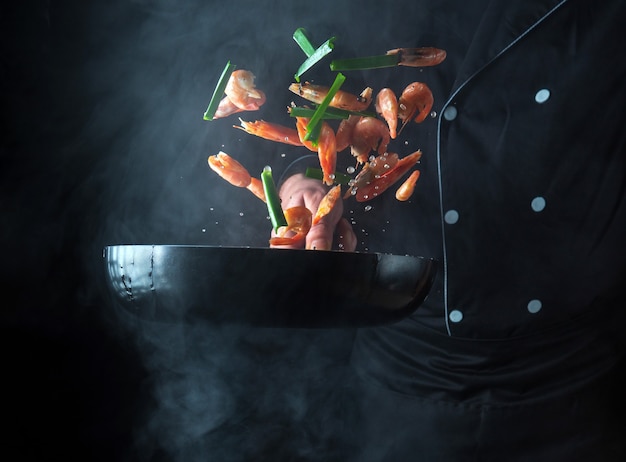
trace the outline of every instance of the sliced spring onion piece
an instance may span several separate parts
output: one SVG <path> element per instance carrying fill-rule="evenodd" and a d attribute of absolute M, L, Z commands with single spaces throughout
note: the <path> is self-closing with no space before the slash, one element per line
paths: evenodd
<path fill-rule="evenodd" d="M 342 85 L 346 79 L 344 75 L 338 72 L 333 83 L 329 89 L 327 94 L 321 104 L 317 107 L 315 112 L 309 120 L 307 127 L 307 132 L 304 138 L 305 141 L 311 141 L 316 144 L 318 137 L 313 137 L 318 129 L 317 134 L 319 137 L 319 129 L 316 128 L 320 123 L 322 116 L 328 107 L 330 102 Z"/>
<path fill-rule="evenodd" d="M 396 54 L 386 54 L 384 55 L 380 55 L 365 57 L 341 59 L 331 61 L 330 68 L 333 71 L 340 71 L 357 70 L 372 69 L 390 67 L 394 67 L 398 65 L 400 57 Z"/>
<path fill-rule="evenodd" d="M 311 118 L 315 112 L 315 109 L 303 107 L 291 107 L 289 110 L 289 115 L 292 117 L 300 117 Z M 338 113 L 328 110 L 332 108 L 327 108 L 327 109 L 322 116 L 323 119 L 347 119 L 350 114 L 346 112 L 342 113 Z"/>
<path fill-rule="evenodd" d="M 307 167 L 305 174 L 306 177 L 314 179 L 323 180 L 323 172 L 320 168 Z M 353 179 L 351 176 L 337 172 L 335 172 L 334 183 L 346 185 Z"/>
<path fill-rule="evenodd" d="M 354 111 L 331 107 L 329 105 L 322 116 L 323 119 L 347 119 L 351 115 L 357 115 L 367 117 L 374 117 L 377 115 L 373 112 L 361 111 Z M 315 110 L 307 107 L 293 106 L 288 109 L 291 117 L 305 117 L 310 118 L 314 114 Z"/>
<path fill-rule="evenodd" d="M 321 60 L 327 55 L 334 49 L 334 43 L 335 37 L 332 37 L 326 41 L 311 54 L 300 66 L 294 76 L 296 82 L 300 82 L 300 76 Z"/>
<path fill-rule="evenodd" d="M 261 178 L 265 195 L 269 215 L 274 231 L 278 231 L 279 227 L 287 226 L 287 222 L 283 212 L 279 195 L 273 179 L 271 167 L 265 166 L 261 174 Z"/>
<path fill-rule="evenodd" d="M 306 34 L 306 30 L 303 28 L 298 28 L 293 34 L 293 38 L 300 47 L 307 57 L 312 56 L 315 52 L 315 48 L 312 44 L 308 38 Z"/>
<path fill-rule="evenodd" d="M 221 100 L 223 95 L 229 79 L 231 75 L 236 68 L 236 66 L 229 61 L 228 61 L 219 79 L 208 106 L 204 114 L 203 119 L 209 121 L 213 120 L 213 118 Z"/>

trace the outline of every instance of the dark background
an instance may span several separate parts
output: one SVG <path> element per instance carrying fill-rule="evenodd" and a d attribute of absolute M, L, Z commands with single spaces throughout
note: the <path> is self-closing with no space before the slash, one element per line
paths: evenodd
<path fill-rule="evenodd" d="M 3 247 L 1 328 L 3 449 L 23 460 L 157 461 L 340 460 L 349 443 L 337 441 L 356 420 L 346 375 L 353 330 L 287 330 L 213 326 L 201 321 L 166 324 L 138 318 L 113 302 L 105 284 L 102 250 L 108 244 L 266 245 L 270 229 L 265 206 L 247 191 L 229 186 L 208 169 L 206 157 L 224 149 L 255 173 L 269 163 L 278 176 L 304 151 L 253 137 L 232 128 L 236 118 L 207 122 L 201 119 L 218 78 L 227 60 L 253 71 L 269 99 L 259 113 L 248 116 L 290 125 L 285 108 L 293 98 L 286 90 L 304 56 L 291 37 L 295 28 L 306 27 L 315 43 L 337 35 L 336 57 L 371 56 L 399 46 L 420 46 L 429 41 L 419 17 L 437 27 L 437 19 L 409 4 L 393 6 L 372 0 L 353 2 L 291 2 L 135 0 L 24 0 L 0 5 L 1 165 L 0 199 Z M 366 251 L 377 230 L 368 226 L 381 216 L 350 209 L 361 250 Z M 352 73 L 343 88 L 358 94 L 366 85 L 381 88 L 389 74 L 368 71 Z M 405 234 L 387 217 L 377 251 L 394 251 L 394 233 Z M 415 80 L 415 69 L 396 69 L 397 87 Z M 321 66 L 306 77 L 326 83 L 334 77 Z M 422 188 L 436 187 L 425 177 Z"/>
<path fill-rule="evenodd" d="M 304 25 L 319 43 L 343 29 L 345 55 L 374 54 L 410 41 L 413 33 L 409 25 L 395 29 L 392 41 L 379 32 L 376 45 L 370 39 L 372 26 L 390 19 L 371 2 L 344 5 L 292 2 L 63 1 L 25 0 L 0 5 L 0 68 L 2 109 L 0 149 L 2 161 L 0 195 L 3 255 L 1 328 L 3 449 L 21 460 L 290 460 L 332 460 L 338 410 L 350 402 L 332 403 L 333 392 L 341 385 L 352 332 L 340 330 L 320 331 L 224 328 L 201 324 L 166 325 L 137 319 L 112 302 L 104 285 L 101 250 L 108 244 L 181 244 L 266 245 L 269 227 L 264 207 L 246 191 L 227 187 L 207 168 L 206 157 L 222 149 L 238 157 L 253 172 L 270 162 L 278 173 L 296 156 L 291 148 L 260 141 L 231 128 L 237 120 L 206 122 L 201 118 L 218 77 L 227 60 L 255 71 L 257 83 L 269 96 L 265 114 L 281 114 L 291 98 L 285 90 L 303 56 L 291 38 L 294 29 Z M 378 83 L 375 76 L 352 76 L 353 90 Z"/>

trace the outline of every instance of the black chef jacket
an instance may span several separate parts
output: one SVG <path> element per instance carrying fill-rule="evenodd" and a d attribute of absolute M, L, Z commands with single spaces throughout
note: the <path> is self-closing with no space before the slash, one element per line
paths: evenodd
<path fill-rule="evenodd" d="M 515 460 L 493 449 L 492 459 L 479 449 L 495 440 L 532 449 L 519 460 L 590 460 L 579 427 L 568 433 L 569 424 L 585 419 L 588 431 L 610 434 L 610 430 L 598 423 L 611 403 L 593 401 L 599 392 L 595 382 L 603 380 L 622 358 L 624 307 L 622 289 L 626 284 L 626 87 L 626 3 L 621 1 L 593 2 L 589 0 L 524 0 L 478 2 L 480 14 L 462 16 L 441 2 L 416 23 L 417 41 L 447 49 L 448 57 L 440 66 L 422 71 L 419 79 L 428 83 L 436 97 L 433 116 L 420 125 L 411 124 L 396 141 L 410 138 L 402 150 L 422 149 L 421 176 L 411 202 L 399 203 L 388 193 L 368 203 L 372 210 L 361 214 L 353 204 L 346 204 L 362 250 L 433 256 L 439 261 L 439 273 L 429 297 L 410 318 L 393 325 L 359 331 L 351 363 L 370 390 L 366 405 L 374 430 L 368 435 L 369 449 L 387 447 L 376 460 L 405 460 L 388 447 L 406 445 L 424 456 L 412 460 Z M 544 433 L 546 448 L 532 433 L 561 427 L 563 434 Z M 467 449 L 466 458 L 457 458 L 454 446 Z M 601 442 L 588 443 L 596 455 Z"/>

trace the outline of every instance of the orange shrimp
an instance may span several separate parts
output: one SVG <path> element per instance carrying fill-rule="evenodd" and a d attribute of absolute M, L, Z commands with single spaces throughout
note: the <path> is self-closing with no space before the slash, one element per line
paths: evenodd
<path fill-rule="evenodd" d="M 336 146 L 338 152 L 342 151 L 350 146 L 355 125 L 360 120 L 361 116 L 352 114 L 346 119 L 342 119 L 340 123 L 336 132 Z"/>
<path fill-rule="evenodd" d="M 373 199 L 384 192 L 387 189 L 394 184 L 418 162 L 422 154 L 419 150 L 399 160 L 394 167 L 388 170 L 384 173 L 380 175 L 376 175 L 372 180 L 355 188 L 354 194 L 357 201 L 362 202 Z"/>
<path fill-rule="evenodd" d="M 223 118 L 239 112 L 257 110 L 266 102 L 266 95 L 260 90 L 255 87 L 254 82 L 255 77 L 250 71 L 244 70 L 236 70 L 230 76 L 225 89 L 225 95 L 220 102 L 213 119 Z"/>
<path fill-rule="evenodd" d="M 246 188 L 259 198 L 265 202 L 266 200 L 262 185 L 259 179 L 253 178 L 245 167 L 233 158 L 224 152 L 220 151 L 219 153 L 208 158 L 208 163 L 211 169 L 234 186 Z"/>
<path fill-rule="evenodd" d="M 266 99 L 264 92 L 256 88 L 254 83 L 255 77 L 253 73 L 249 71 L 240 69 L 242 70 L 235 70 L 231 75 L 225 89 L 225 93 L 232 103 L 239 108 L 246 111 L 250 111 L 257 110 L 265 103 Z"/>
<path fill-rule="evenodd" d="M 252 122 L 247 122 L 239 118 L 241 126 L 234 125 L 233 127 L 244 131 L 250 134 L 269 140 L 297 146 L 301 146 L 303 145 L 299 137 L 297 130 L 292 128 L 286 127 L 281 125 L 260 120 Z"/>
<path fill-rule="evenodd" d="M 270 238 L 269 245 L 293 245 L 302 241 L 306 236 L 311 228 L 312 220 L 312 214 L 310 210 L 303 206 L 290 207 L 283 212 L 288 225 L 280 228 L 277 236 Z M 289 232 L 296 233 L 291 236 L 285 236 Z"/>
<path fill-rule="evenodd" d="M 354 195 L 359 187 L 366 185 L 395 167 L 399 160 L 398 154 L 387 152 L 374 158 L 373 160 L 366 162 L 353 181 L 350 182 L 350 186 L 344 197 L 347 198 L 351 195 Z"/>
<path fill-rule="evenodd" d="M 323 174 L 323 182 L 327 185 L 332 185 L 334 182 L 334 175 L 336 167 L 337 153 L 335 133 L 329 124 L 323 120 L 320 133 L 316 146 L 313 142 L 304 139 L 309 120 L 308 118 L 296 117 L 296 125 L 299 136 L 304 146 L 313 152 L 317 152 L 320 164 Z"/>
<path fill-rule="evenodd" d="M 412 195 L 414 191 L 416 183 L 420 175 L 420 171 L 415 169 L 411 174 L 403 183 L 397 190 L 395 196 L 397 200 L 402 201 L 407 201 Z"/>
<path fill-rule="evenodd" d="M 262 181 L 258 178 L 254 177 L 251 177 L 251 181 L 247 188 L 250 191 L 256 196 L 264 202 L 266 202 L 266 199 L 263 185 Z"/>
<path fill-rule="evenodd" d="M 245 111 L 232 103 L 228 96 L 225 96 L 219 103 L 218 107 L 212 119 L 217 119 L 226 117 L 233 114 Z"/>
<path fill-rule="evenodd" d="M 363 117 L 355 124 L 352 135 L 351 146 L 351 154 L 356 157 L 358 162 L 362 164 L 366 162 L 369 157 L 371 151 L 374 150 L 381 154 L 385 153 L 390 140 L 390 134 L 389 129 L 383 121 L 374 117 Z"/>
<path fill-rule="evenodd" d="M 398 55 L 399 60 L 398 65 L 414 67 L 423 67 L 439 65 L 446 57 L 446 51 L 444 50 L 432 47 L 420 47 L 418 48 L 399 48 L 387 51 L 387 55 L 394 54 Z"/>
<path fill-rule="evenodd" d="M 334 96 L 330 101 L 329 106 L 346 110 L 357 111 L 366 111 L 372 100 L 373 88 L 367 87 L 359 96 L 340 90 Z M 293 83 L 289 86 L 289 90 L 307 100 L 317 104 L 321 104 L 329 91 L 329 87 L 312 84 L 308 82 L 302 83 Z"/>
<path fill-rule="evenodd" d="M 377 95 L 375 107 L 377 112 L 385 119 L 389 128 L 390 137 L 395 140 L 396 134 L 398 115 L 398 100 L 394 92 L 388 88 L 381 89 Z"/>
<path fill-rule="evenodd" d="M 332 187 L 320 202 L 317 209 L 316 213 L 313 218 L 312 224 L 315 225 L 324 217 L 329 214 L 339 199 L 341 195 L 341 185 L 336 185 Z"/>
<path fill-rule="evenodd" d="M 426 84 L 419 82 L 413 82 L 404 89 L 399 99 L 399 103 L 398 118 L 403 121 L 401 129 L 412 119 L 417 123 L 422 123 L 430 113 L 434 100 L 432 92 Z"/>

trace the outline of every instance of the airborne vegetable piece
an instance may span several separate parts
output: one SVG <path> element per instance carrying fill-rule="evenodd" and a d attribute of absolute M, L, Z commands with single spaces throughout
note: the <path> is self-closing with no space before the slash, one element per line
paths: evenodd
<path fill-rule="evenodd" d="M 311 43 L 306 34 L 306 30 L 303 28 L 298 28 L 293 34 L 293 38 L 300 47 L 307 57 L 309 57 L 313 55 L 315 51 L 315 47 Z"/>
<path fill-rule="evenodd" d="M 319 47 L 316 49 L 312 44 L 306 34 L 306 30 L 303 28 L 297 28 L 293 35 L 293 38 L 307 56 L 307 58 L 300 66 L 294 77 L 296 82 L 300 82 L 300 78 L 303 74 L 331 52 L 334 48 L 335 37 L 332 37 L 326 41 Z"/>
<path fill-rule="evenodd" d="M 223 94 L 229 79 L 232 73 L 237 67 L 229 61 L 228 61 L 219 79 L 208 106 L 204 114 L 203 119 L 209 121 L 213 120 L 213 118 L 218 107 Z"/>
<path fill-rule="evenodd" d="M 278 229 L 288 224 L 282 209 L 280 198 L 273 179 L 271 167 L 266 166 L 261 173 L 261 178 L 266 199 L 268 211 L 273 228 L 277 233 Z"/>
<path fill-rule="evenodd" d="M 307 126 L 307 135 L 305 136 L 305 140 L 310 140 L 315 144 L 318 138 L 319 137 L 312 135 L 315 131 L 318 124 L 322 119 L 322 117 L 326 109 L 335 95 L 339 90 L 345 80 L 345 75 L 338 73 L 326 96 L 316 109 Z"/>
<path fill-rule="evenodd" d="M 295 80 L 298 82 L 300 81 L 300 77 L 308 70 L 320 61 L 334 49 L 334 43 L 335 37 L 332 37 L 325 42 L 318 48 L 315 51 L 312 55 L 303 62 L 294 76 Z"/>

